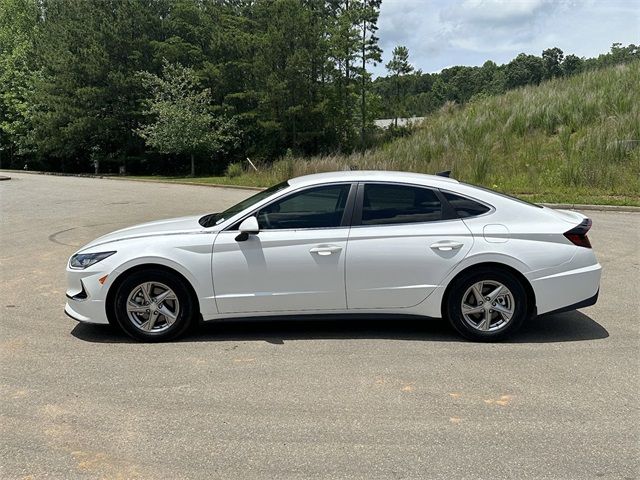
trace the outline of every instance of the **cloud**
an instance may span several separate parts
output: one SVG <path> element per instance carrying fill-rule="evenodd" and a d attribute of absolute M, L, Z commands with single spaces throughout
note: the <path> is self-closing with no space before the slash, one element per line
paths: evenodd
<path fill-rule="evenodd" d="M 383 0 L 378 32 L 385 62 L 389 60 L 393 47 L 399 44 L 408 46 L 413 65 L 427 72 L 438 71 L 448 65 L 480 65 L 489 59 L 499 63 L 507 62 L 521 52 L 539 55 L 543 49 L 555 46 L 580 56 L 596 56 L 607 51 L 613 42 L 640 44 L 640 0 L 397 0 Z M 374 70 L 376 74 L 385 74 L 384 63 Z"/>
<path fill-rule="evenodd" d="M 525 25 L 542 13 L 551 11 L 558 7 L 561 3 L 548 0 L 465 0 L 459 3 L 453 3 L 450 7 L 442 9 L 440 16 L 442 21 L 454 24 L 470 25 L 493 28 L 501 26 L 511 27 L 515 25 Z"/>
<path fill-rule="evenodd" d="M 440 14 L 441 26 L 440 41 L 464 50 L 479 52 L 496 51 L 511 51 L 524 48 L 538 35 L 541 26 L 549 16 L 559 14 L 567 5 L 562 2 L 543 0 L 522 0 L 516 1 L 494 0 L 465 0 L 442 10 Z"/>

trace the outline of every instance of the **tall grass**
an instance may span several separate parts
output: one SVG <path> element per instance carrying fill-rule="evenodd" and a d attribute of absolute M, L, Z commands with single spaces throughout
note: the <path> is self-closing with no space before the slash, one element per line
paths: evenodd
<path fill-rule="evenodd" d="M 372 169 L 399 170 L 432 173 L 442 170 L 452 170 L 455 178 L 514 193 L 528 194 L 567 193 L 573 190 L 601 195 L 640 197 L 640 61 L 630 64 L 589 72 L 565 79 L 558 79 L 512 91 L 500 96 L 481 99 L 460 107 L 449 105 L 426 119 L 414 135 L 396 140 L 380 148 L 350 155 L 329 155 L 307 159 L 287 157 L 257 172 L 244 174 L 242 180 L 251 185 L 267 185 L 294 176 L 325 171 L 352 169 Z"/>

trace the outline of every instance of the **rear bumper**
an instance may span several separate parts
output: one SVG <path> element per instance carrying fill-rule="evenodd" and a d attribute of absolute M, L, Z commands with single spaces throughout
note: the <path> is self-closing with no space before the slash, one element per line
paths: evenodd
<path fill-rule="evenodd" d="M 545 276 L 530 280 L 536 299 L 537 313 L 540 315 L 553 312 L 567 311 L 592 305 L 596 303 L 599 292 L 601 272 L 601 267 L 599 263 L 590 265 Z"/>
<path fill-rule="evenodd" d="M 599 294 L 599 289 L 595 295 L 585 300 L 563 307 L 545 313 L 544 315 L 548 315 L 570 311 L 594 305 L 597 301 Z"/>

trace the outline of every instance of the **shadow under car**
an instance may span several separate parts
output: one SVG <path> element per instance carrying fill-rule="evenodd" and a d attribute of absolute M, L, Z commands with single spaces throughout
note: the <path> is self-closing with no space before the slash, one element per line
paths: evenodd
<path fill-rule="evenodd" d="M 415 316 L 359 315 L 324 316 L 303 315 L 284 317 L 243 318 L 204 322 L 176 342 L 263 341 L 274 344 L 283 344 L 286 340 L 345 339 L 382 339 L 439 342 L 459 342 L 465 340 L 453 330 L 446 320 Z M 553 343 L 603 339 L 609 336 L 607 330 L 594 320 L 580 311 L 572 311 L 562 313 L 539 316 L 524 323 L 520 330 L 503 343 Z M 138 343 L 111 325 L 95 325 L 78 323 L 71 332 L 73 336 L 83 341 L 99 343 Z"/>

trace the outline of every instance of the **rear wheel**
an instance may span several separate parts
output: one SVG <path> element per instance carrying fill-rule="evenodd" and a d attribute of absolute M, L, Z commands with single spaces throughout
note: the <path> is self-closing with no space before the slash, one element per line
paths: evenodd
<path fill-rule="evenodd" d="M 151 342 L 168 340 L 176 337 L 185 332 L 191 323 L 194 316 L 194 303 L 187 287 L 180 278 L 163 270 L 150 270 L 133 272 L 120 284 L 115 297 L 115 314 L 117 322 L 126 333 L 137 339 Z"/>
<path fill-rule="evenodd" d="M 477 341 L 497 341 L 505 338 L 519 329 L 526 317 L 527 311 L 527 294 L 521 282 L 512 274 L 507 271 L 485 269 L 470 272 L 455 280 L 451 288 L 446 307 L 446 313 L 450 322 L 456 330 L 466 338 Z"/>

